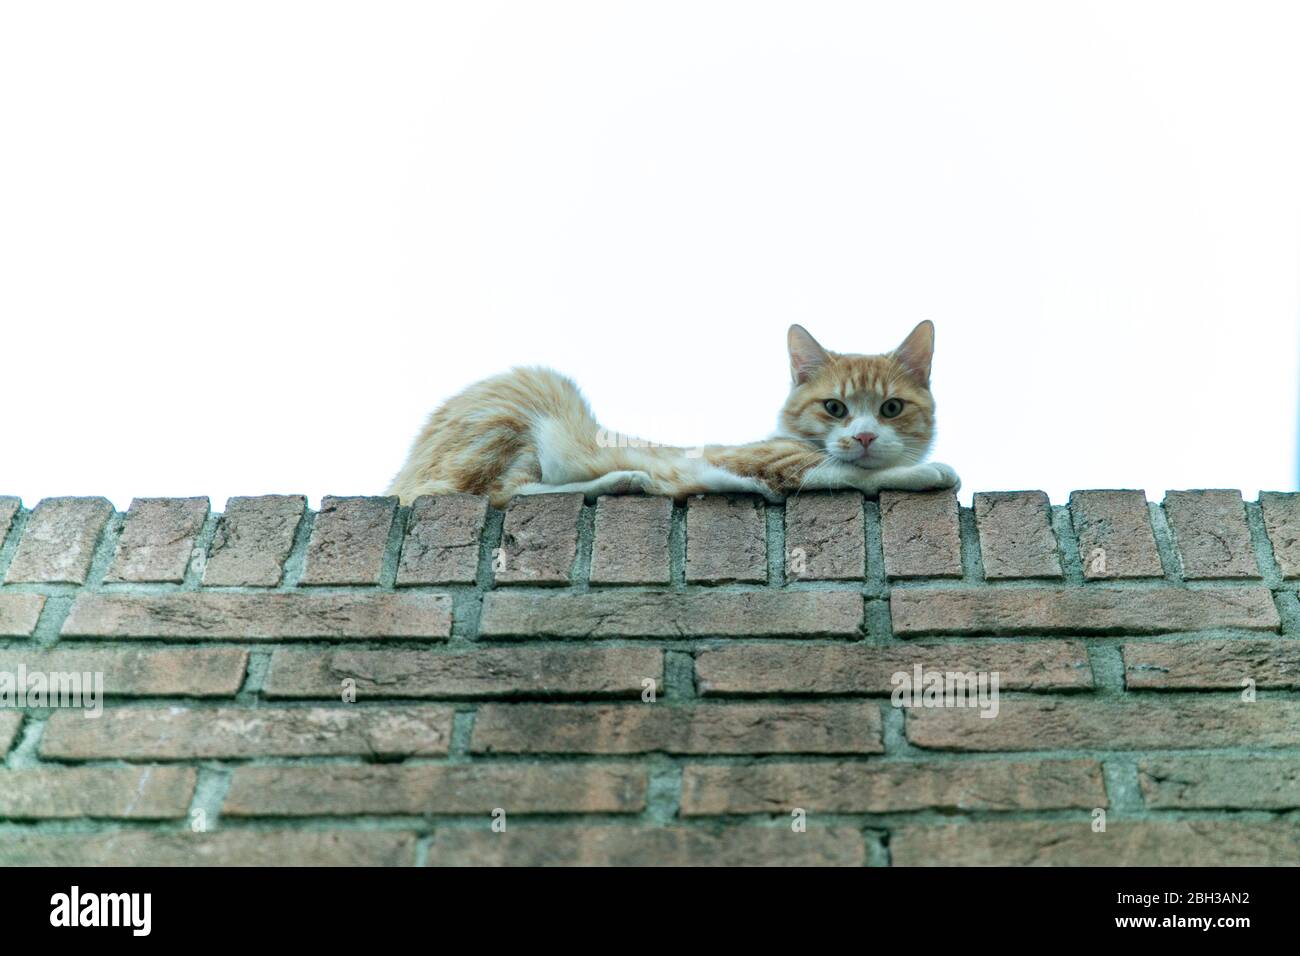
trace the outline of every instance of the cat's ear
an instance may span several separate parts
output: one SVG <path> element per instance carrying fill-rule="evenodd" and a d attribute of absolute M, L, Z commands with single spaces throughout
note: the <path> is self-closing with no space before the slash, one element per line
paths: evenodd
<path fill-rule="evenodd" d="M 788 333 L 788 343 L 792 381 L 796 385 L 803 384 L 821 367 L 830 361 L 830 356 L 802 326 L 795 324 L 790 326 Z"/>
<path fill-rule="evenodd" d="M 917 325 L 898 348 L 892 353 L 894 358 L 907 369 L 928 389 L 934 345 L 934 327 L 932 321 L 924 320 Z"/>

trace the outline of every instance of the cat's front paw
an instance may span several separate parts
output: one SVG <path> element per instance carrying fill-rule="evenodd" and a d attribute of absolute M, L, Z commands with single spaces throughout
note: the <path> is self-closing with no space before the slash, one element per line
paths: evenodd
<path fill-rule="evenodd" d="M 955 470 L 947 464 L 936 462 L 928 462 L 916 467 L 925 471 L 921 481 L 926 483 L 923 490 L 958 490 L 961 485 L 961 481 Z"/>
<path fill-rule="evenodd" d="M 599 482 L 599 490 L 600 494 L 623 495 L 640 494 L 646 492 L 652 480 L 650 474 L 644 471 L 627 470 L 607 473 Z"/>
<path fill-rule="evenodd" d="M 932 462 L 905 466 L 876 473 L 872 482 L 876 490 L 896 490 L 921 492 L 954 489 L 960 487 L 960 480 L 954 469 L 943 463 Z"/>

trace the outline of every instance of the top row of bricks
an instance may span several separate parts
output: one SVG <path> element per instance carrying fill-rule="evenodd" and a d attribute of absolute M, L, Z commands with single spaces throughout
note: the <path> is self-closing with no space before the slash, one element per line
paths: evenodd
<path fill-rule="evenodd" d="M 136 498 L 126 514 L 104 583 L 181 583 L 193 563 L 195 579 L 207 586 L 277 587 L 306 510 L 303 496 L 231 497 L 205 551 L 198 546 L 210 514 L 207 498 Z M 326 497 L 311 527 L 299 585 L 379 585 L 395 531 L 397 503 L 392 497 Z M 1163 502 L 1179 573 L 1186 580 L 1261 578 L 1245 506 L 1237 490 L 1171 491 Z M 1071 494 L 1069 510 L 1083 576 L 1086 580 L 1163 577 L 1165 572 L 1153 529 L 1150 508 L 1142 491 L 1081 491 Z M 418 498 L 402 531 L 395 585 L 475 583 L 479 574 L 480 540 L 488 513 L 486 499 L 468 494 Z M 113 508 L 104 498 L 53 498 L 42 501 L 28 516 L 4 579 L 6 583 L 85 583 Z M 756 498 L 713 496 L 692 499 L 687 510 L 685 580 L 692 583 L 768 582 L 767 527 L 764 504 Z M 977 493 L 973 508 L 984 578 L 991 580 L 1064 577 L 1062 557 L 1047 495 L 1033 491 Z M 789 499 L 785 509 L 785 574 L 789 580 L 856 580 L 866 571 L 866 527 L 860 494 L 847 492 L 809 494 Z M 558 494 L 514 499 L 506 511 L 499 549 L 490 557 L 497 583 L 568 584 L 577 553 L 581 495 Z M 879 507 L 884 574 L 888 579 L 962 577 L 960 509 L 953 494 L 884 492 Z M 669 584 L 672 504 L 667 498 L 604 497 L 596 511 L 589 580 L 598 584 Z M 1300 578 L 1300 494 L 1263 493 L 1258 505 L 1279 571 L 1286 578 Z M 0 496 L 0 548 L 21 512 L 18 498 Z"/>

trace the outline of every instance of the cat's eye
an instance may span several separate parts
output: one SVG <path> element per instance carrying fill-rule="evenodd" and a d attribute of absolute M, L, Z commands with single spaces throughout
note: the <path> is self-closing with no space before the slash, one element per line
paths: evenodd
<path fill-rule="evenodd" d="M 843 403 L 835 399 L 829 399 L 824 401 L 824 407 L 829 414 L 835 418 L 843 418 L 847 413 L 847 408 Z"/>
<path fill-rule="evenodd" d="M 889 398 L 881 405 L 880 412 L 880 417 L 887 419 L 897 417 L 903 410 L 904 404 L 901 399 L 893 398 Z"/>

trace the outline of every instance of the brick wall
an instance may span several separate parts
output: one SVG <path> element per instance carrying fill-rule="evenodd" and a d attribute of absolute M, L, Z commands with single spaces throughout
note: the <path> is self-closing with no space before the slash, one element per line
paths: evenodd
<path fill-rule="evenodd" d="M 101 498 L 48 499 L 30 510 L 0 496 L 0 681 L 35 674 L 102 673 L 107 699 L 100 717 L 38 701 L 0 707 L 0 865 L 51 863 L 449 864 L 453 863 L 1272 864 L 1300 862 L 1300 495 L 1270 494 L 1245 505 L 1236 491 L 1171 492 L 1159 506 L 1133 491 L 1083 491 L 1055 508 L 1041 492 L 980 493 L 966 510 L 950 494 L 806 495 L 776 508 L 748 498 L 603 498 L 594 507 L 569 494 L 518 499 L 502 514 L 469 495 L 422 499 L 406 510 L 389 498 L 327 498 L 315 514 L 296 496 L 233 498 L 219 517 L 204 499 L 138 499 L 123 516 Z M 999 675 L 997 717 L 969 707 L 893 707 L 894 677 L 923 671 Z"/>

